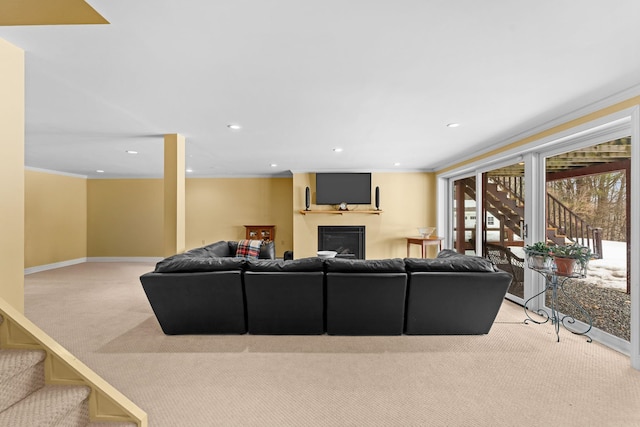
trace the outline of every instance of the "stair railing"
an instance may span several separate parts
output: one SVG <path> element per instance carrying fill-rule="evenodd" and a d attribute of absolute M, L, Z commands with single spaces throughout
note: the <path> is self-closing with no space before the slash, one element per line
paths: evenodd
<path fill-rule="evenodd" d="M 593 227 L 556 198 L 547 192 L 547 201 L 546 205 L 547 213 L 547 220 L 549 225 L 558 228 L 571 241 L 590 248 L 597 258 L 602 258 L 602 245 L 601 228 Z"/>
<path fill-rule="evenodd" d="M 68 384 L 85 385 L 90 387 L 89 408 L 92 422 L 101 422 L 106 424 L 110 422 L 125 423 L 134 423 L 139 427 L 148 427 L 147 414 L 125 396 L 90 369 L 63 347 L 2 298 L 0 298 L 0 316 L 2 320 L 0 324 L 0 348 L 27 349 L 41 349 L 47 351 L 47 357 L 45 361 L 45 381 L 49 384 Z"/>
<path fill-rule="evenodd" d="M 590 248 L 597 258 L 602 258 L 602 238 L 601 234 L 602 228 L 592 226 L 562 203 L 558 199 L 547 193 L 547 217 L 548 225 L 559 229 L 565 234 L 569 240 Z M 491 181 L 500 186 L 509 193 L 509 197 L 517 199 L 520 203 L 524 203 L 524 179 L 520 176 L 490 176 Z"/>
<path fill-rule="evenodd" d="M 518 203 L 524 204 L 524 180 L 522 176 L 492 176 L 488 178 L 496 184 L 497 184 L 504 188 L 510 195 L 510 196 L 515 198 L 520 202 Z"/>

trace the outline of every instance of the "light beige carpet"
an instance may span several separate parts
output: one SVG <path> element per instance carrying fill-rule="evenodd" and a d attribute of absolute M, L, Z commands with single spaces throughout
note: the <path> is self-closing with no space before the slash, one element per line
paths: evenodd
<path fill-rule="evenodd" d="M 28 317 L 148 413 L 151 426 L 515 426 L 525 425 L 586 426 L 640 426 L 640 372 L 632 369 L 626 356 L 563 330 L 557 343 L 552 325 L 523 325 L 524 314 L 521 307 L 505 301 L 491 332 L 485 336 L 417 336 L 377 337 L 285 336 L 165 336 L 157 323 L 137 278 L 154 267 L 152 263 L 88 263 L 25 276 L 25 304 Z"/>

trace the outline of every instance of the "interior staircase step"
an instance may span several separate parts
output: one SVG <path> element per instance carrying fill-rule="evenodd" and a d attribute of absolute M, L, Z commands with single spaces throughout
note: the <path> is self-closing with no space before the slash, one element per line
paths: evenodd
<path fill-rule="evenodd" d="M 85 386 L 53 385 L 46 385 L 4 411 L 0 413 L 0 426 L 25 427 L 43 427 L 47 426 L 66 427 L 85 427 L 89 422 L 89 414 L 88 399 L 90 392 L 90 388 Z"/>
<path fill-rule="evenodd" d="M 41 350 L 0 349 L 0 412 L 1 412 L 32 393 L 44 386 L 44 361 L 46 357 L 46 353 Z"/>
<path fill-rule="evenodd" d="M 90 422 L 89 403 L 90 388 L 86 386 L 64 385 L 45 385 L 45 360 L 47 355 L 44 350 L 0 349 L 0 427 L 43 427 L 47 426 L 64 427 L 137 427 L 137 422 L 107 421 Z M 4 320 L 0 314 L 0 325 Z"/>
<path fill-rule="evenodd" d="M 132 422 L 114 422 L 102 421 L 100 422 L 93 422 L 89 423 L 86 427 L 136 427 L 137 425 L 136 423 Z"/>

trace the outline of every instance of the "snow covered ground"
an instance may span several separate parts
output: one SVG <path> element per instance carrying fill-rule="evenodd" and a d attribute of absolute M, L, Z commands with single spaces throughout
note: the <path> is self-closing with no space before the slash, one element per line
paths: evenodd
<path fill-rule="evenodd" d="M 588 272 L 586 280 L 597 285 L 605 287 L 612 287 L 626 290 L 627 284 L 627 276 L 626 263 L 627 253 L 626 242 L 602 241 L 604 259 L 592 260 L 589 263 Z"/>

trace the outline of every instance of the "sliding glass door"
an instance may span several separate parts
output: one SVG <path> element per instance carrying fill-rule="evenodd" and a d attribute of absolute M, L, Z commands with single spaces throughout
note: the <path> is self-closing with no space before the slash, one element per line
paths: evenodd
<path fill-rule="evenodd" d="M 524 258 L 523 247 L 526 228 L 525 217 L 525 207 L 524 162 L 516 162 L 482 173 L 482 216 L 481 231 L 483 256 L 490 259 L 500 268 L 512 274 L 513 279 L 508 292 L 511 297 L 516 297 L 518 301 L 524 299 Z"/>
<path fill-rule="evenodd" d="M 455 180 L 453 184 L 452 205 L 452 217 L 451 222 L 453 225 L 453 248 L 459 252 L 472 255 L 476 254 L 475 250 L 477 218 L 476 207 L 476 178 L 474 176 Z"/>
<path fill-rule="evenodd" d="M 594 254 L 584 278 L 570 278 L 564 283 L 563 291 L 558 299 L 557 310 L 587 325 L 593 323 L 593 327 L 624 341 L 630 341 L 631 291 L 629 269 L 630 240 L 631 150 L 631 137 L 622 137 L 587 146 L 578 145 L 569 147 L 571 151 L 544 153 L 545 221 L 547 229 L 546 238 L 549 244 L 577 244 L 588 247 Z M 583 307 L 585 311 L 579 310 L 573 302 Z M 544 306 L 550 306 L 548 296 Z"/>
<path fill-rule="evenodd" d="M 640 185 L 640 155 L 636 147 L 640 132 L 640 107 L 636 107 L 587 123 L 495 154 L 438 175 L 439 229 L 446 230 L 445 246 L 463 253 L 479 255 L 491 259 L 498 267 L 511 273 L 514 278 L 506 297 L 530 309 L 549 311 L 551 302 L 546 294 L 544 277 L 525 266 L 523 246 L 539 242 L 550 244 L 579 244 L 588 247 L 596 256 L 590 260 L 585 278 L 570 278 L 558 292 L 557 309 L 565 317 L 564 326 L 580 331 L 585 324 L 593 323 L 588 335 L 593 339 L 630 356 L 633 368 L 640 369 L 640 284 L 635 266 L 640 265 L 640 197 L 632 187 Z M 576 309 L 574 302 L 585 310 Z"/>
<path fill-rule="evenodd" d="M 509 289 L 509 298 L 522 303 L 524 296 L 524 278 L 523 251 L 525 223 L 524 163 L 519 160 L 512 163 L 506 163 L 500 167 L 469 176 L 452 180 L 450 204 L 452 208 L 450 222 L 452 229 L 451 239 L 453 249 L 463 254 L 483 256 L 490 259 L 500 268 L 512 274 L 513 280 Z"/>

